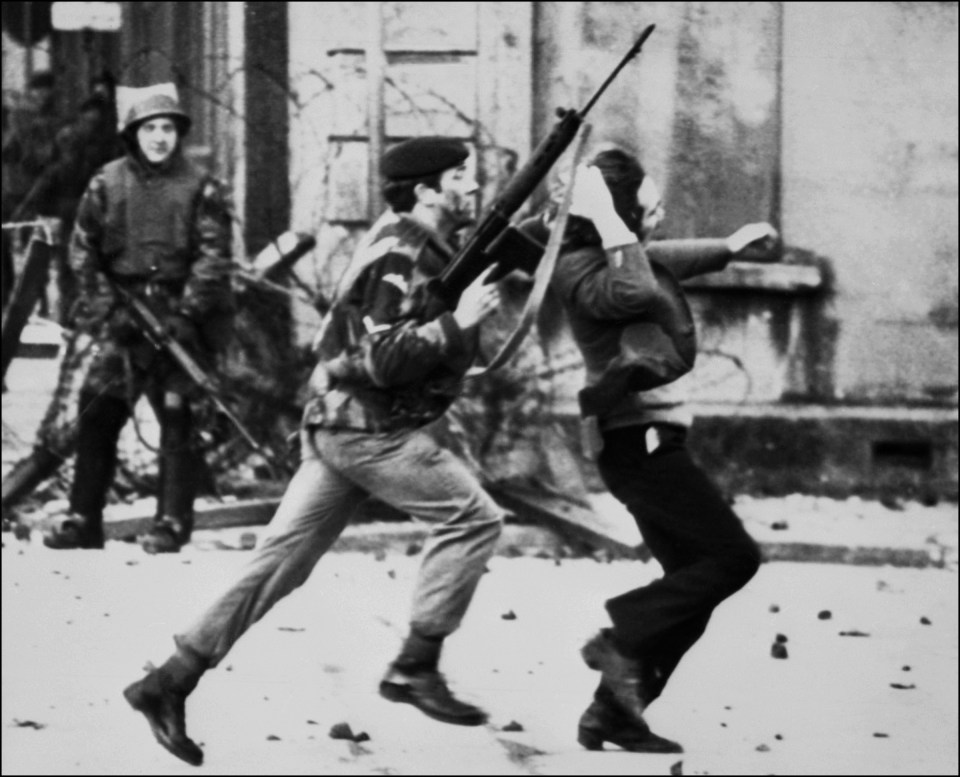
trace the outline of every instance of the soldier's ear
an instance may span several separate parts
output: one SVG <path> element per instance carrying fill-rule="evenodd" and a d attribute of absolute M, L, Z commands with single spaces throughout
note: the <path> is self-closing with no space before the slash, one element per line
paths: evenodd
<path fill-rule="evenodd" d="M 430 206 L 436 204 L 440 198 L 440 192 L 424 183 L 417 183 L 414 188 L 414 193 L 419 203 L 425 205 Z"/>

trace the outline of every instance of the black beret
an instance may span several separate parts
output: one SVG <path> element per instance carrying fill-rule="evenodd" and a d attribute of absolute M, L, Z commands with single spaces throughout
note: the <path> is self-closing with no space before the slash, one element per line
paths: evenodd
<path fill-rule="evenodd" d="M 381 173 L 384 178 L 396 181 L 430 176 L 458 166 L 469 156 L 469 149 L 462 140 L 442 137 L 431 136 L 415 138 L 401 142 L 383 154 L 381 161 Z"/>

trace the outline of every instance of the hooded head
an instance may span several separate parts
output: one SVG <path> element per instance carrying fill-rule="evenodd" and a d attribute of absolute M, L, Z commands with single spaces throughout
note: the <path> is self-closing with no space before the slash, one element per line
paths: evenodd
<path fill-rule="evenodd" d="M 120 134 L 128 148 L 152 163 L 162 163 L 175 151 L 191 126 L 191 119 L 180 106 L 176 86 L 172 83 L 165 83 L 142 88 L 117 87 L 117 104 Z M 160 144 L 147 145 L 146 136 L 149 132 L 159 136 L 165 135 L 169 150 L 162 159 L 152 159 L 164 145 Z M 170 132 L 163 132 L 171 126 L 176 133 L 173 138 Z"/>

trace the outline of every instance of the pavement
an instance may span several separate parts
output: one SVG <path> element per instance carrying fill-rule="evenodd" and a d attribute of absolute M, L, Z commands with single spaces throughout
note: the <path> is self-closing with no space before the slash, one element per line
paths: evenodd
<path fill-rule="evenodd" d="M 155 743 L 144 720 L 121 697 L 122 688 L 140 675 L 145 661 L 161 662 L 172 648 L 171 635 L 191 621 L 220 587 L 229 584 L 263 534 L 260 525 L 199 531 L 180 555 L 147 556 L 134 544 L 111 540 L 104 551 L 52 551 L 34 539 L 2 535 L 2 770 L 4 774 L 476 774 L 952 774 L 958 773 L 958 612 L 956 504 L 878 503 L 794 495 L 777 499 L 737 498 L 735 507 L 769 560 L 745 588 L 718 608 L 705 635 L 684 660 L 647 717 L 654 731 L 683 743 L 686 753 L 672 756 L 584 751 L 576 742 L 576 724 L 598 678 L 579 661 L 579 645 L 606 622 L 602 601 L 660 575 L 656 562 L 617 558 L 602 551 L 580 556 L 556 533 L 535 525 L 509 524 L 461 630 L 448 640 L 442 666 L 457 693 L 490 711 L 490 723 L 474 729 L 445 725 L 377 695 L 377 681 L 402 640 L 424 527 L 409 522 L 352 525 L 305 583 L 245 635 L 220 667 L 208 674 L 188 703 L 188 727 L 206 751 L 206 764 L 197 770 L 175 759 Z M 7 376 L 11 391 L 4 395 L 4 467 L 31 425 L 23 391 L 31 375 L 21 367 L 50 360 L 17 359 Z M 594 511 L 626 545 L 640 540 L 632 522 L 607 495 L 594 495 Z M 366 741 L 332 739 L 330 729 L 343 722 Z M 118 506 L 117 520 L 143 504 Z M 786 659 L 772 656 L 773 644 L 786 648 Z"/>

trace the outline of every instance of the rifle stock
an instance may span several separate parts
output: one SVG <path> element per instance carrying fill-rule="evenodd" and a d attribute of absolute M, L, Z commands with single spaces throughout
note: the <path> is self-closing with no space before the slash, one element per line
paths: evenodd
<path fill-rule="evenodd" d="M 656 25 L 649 25 L 641 34 L 635 43 L 581 111 L 557 109 L 559 120 L 550 133 L 539 145 L 523 168 L 512 178 L 479 223 L 477 228 L 441 275 L 429 283 L 428 287 L 433 295 L 448 308 L 454 308 L 464 289 L 479 276 L 495 261 L 490 248 L 507 229 L 511 218 L 544 179 L 552 167 L 574 139 L 588 112 L 620 71 L 641 49 L 643 44 L 653 31 Z"/>

